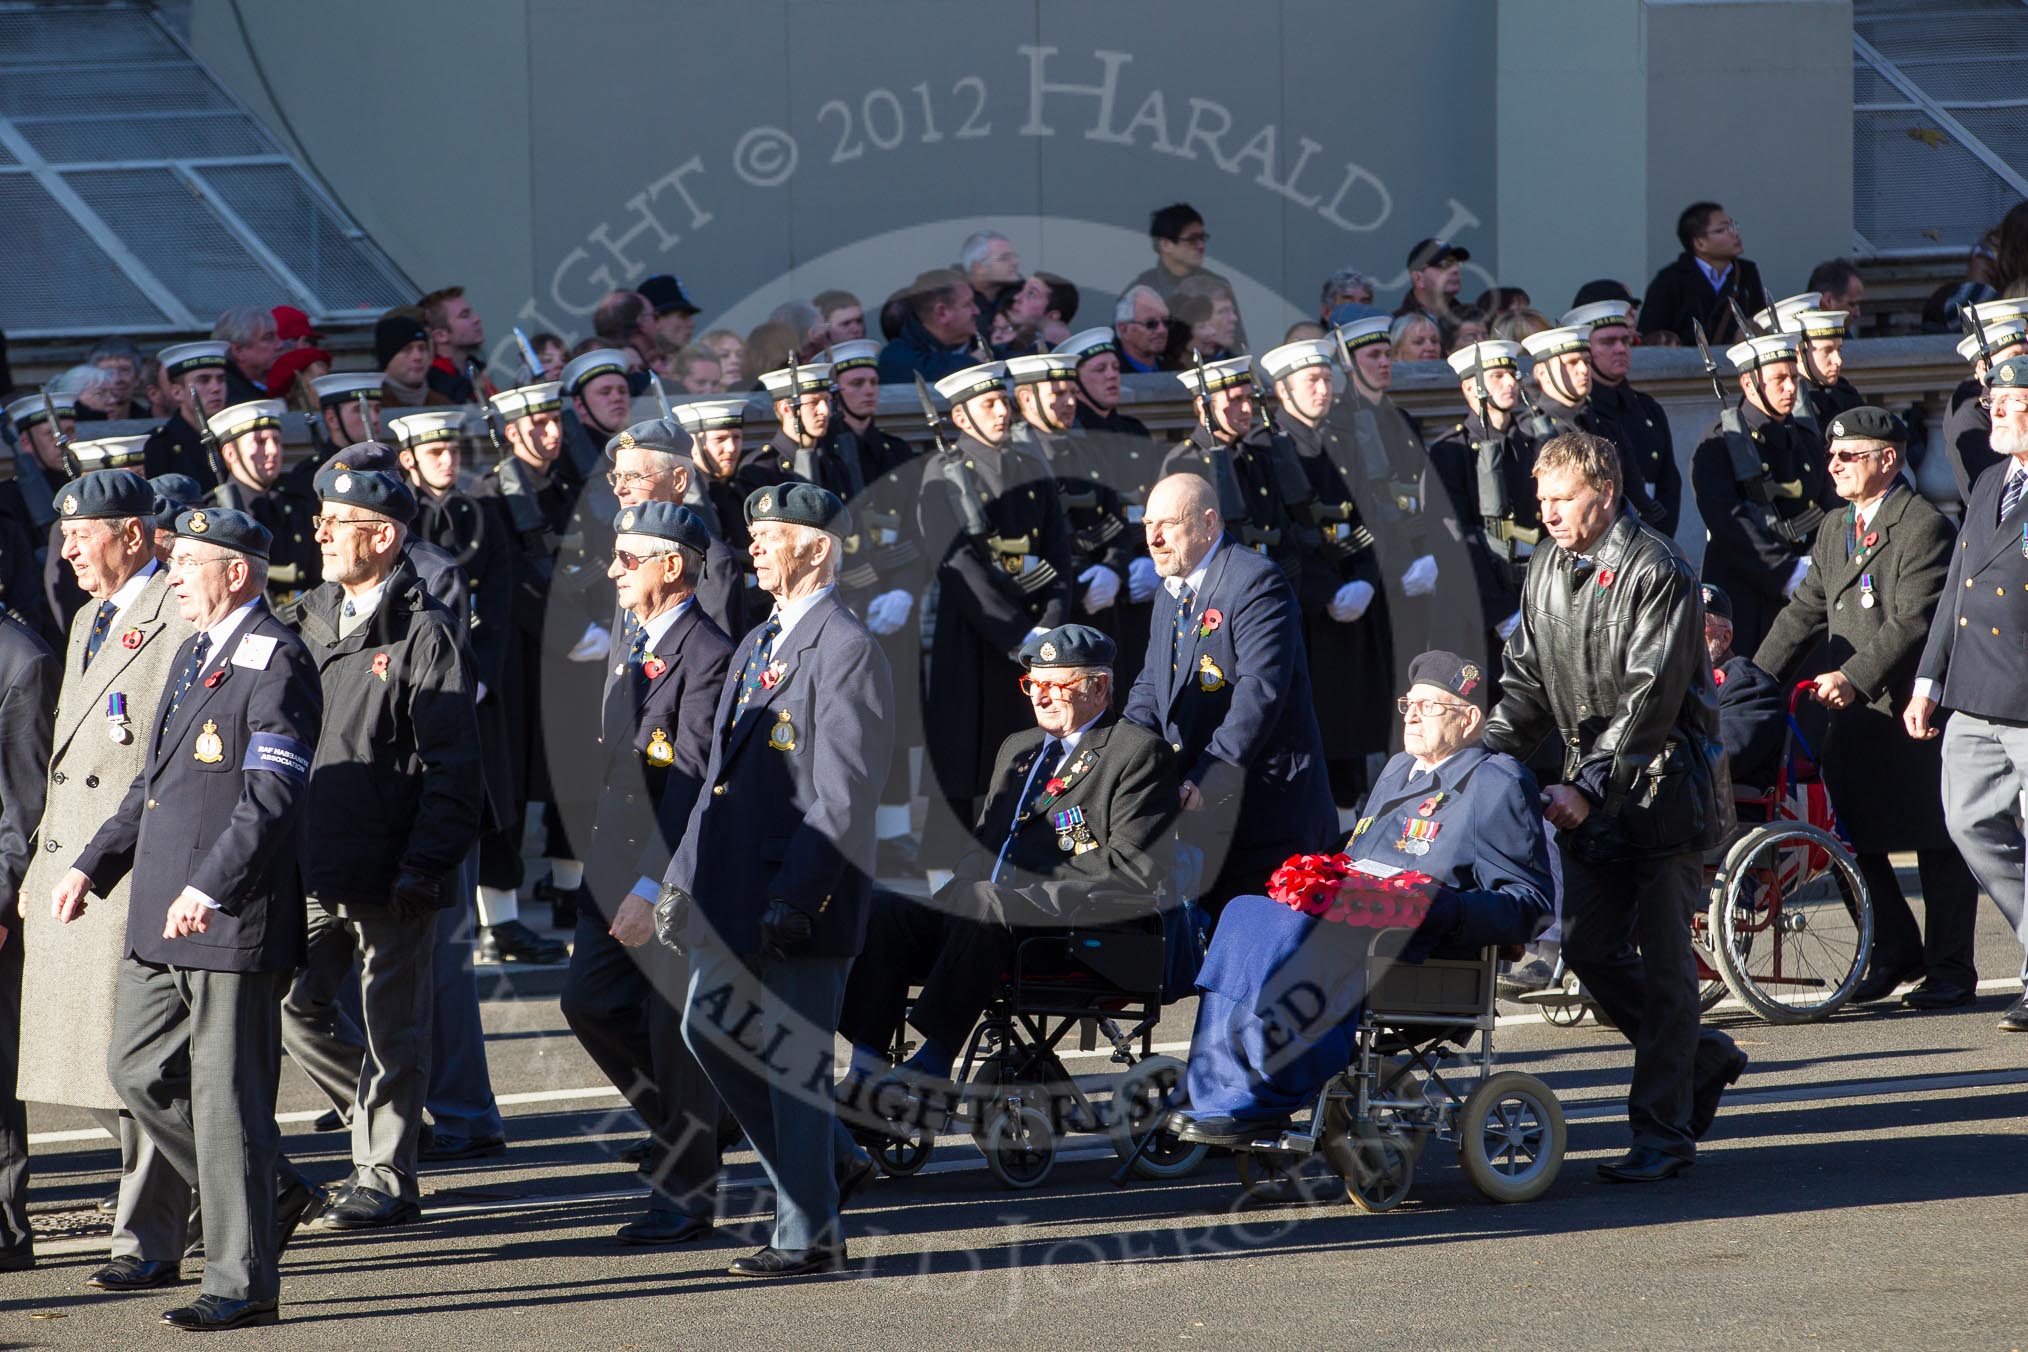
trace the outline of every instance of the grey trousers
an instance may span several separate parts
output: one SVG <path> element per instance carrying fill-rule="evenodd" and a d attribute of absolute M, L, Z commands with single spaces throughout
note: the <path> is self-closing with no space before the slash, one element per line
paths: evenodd
<path fill-rule="evenodd" d="M 116 1211 L 111 1231 L 110 1255 L 149 1261 L 179 1261 L 188 1243 L 194 1193 L 128 1112 L 93 1108 L 89 1114 L 119 1142 L 121 1164 Z"/>
<path fill-rule="evenodd" d="M 268 1300 L 278 1298 L 277 1199 L 280 1134 L 274 1117 L 280 1058 L 280 1002 L 289 974 L 206 972 L 160 966 L 131 957 L 122 960 L 117 975 L 114 1032 L 107 1064 L 111 1081 L 136 1121 L 171 1167 L 203 1196 L 204 1293 L 234 1300 Z"/>
<path fill-rule="evenodd" d="M 684 1039 L 756 1151 L 776 1194 L 772 1247 L 790 1253 L 841 1243 L 836 1173 L 850 1146 L 836 1127 L 833 1098 L 835 1030 L 852 959 L 844 957 L 743 958 L 713 940 L 692 943 L 690 984 L 681 1025 Z"/>
<path fill-rule="evenodd" d="M 474 1139 L 504 1137 L 504 1124 L 492 1090 L 473 963 L 474 935 L 474 892 L 477 875 L 476 848 L 461 866 L 456 883 L 458 902 L 439 912 L 433 952 L 433 1010 L 426 1108 L 437 1132 Z"/>
<path fill-rule="evenodd" d="M 2020 796 L 2028 786 L 2028 726 L 1997 722 L 1958 711 L 1950 716 L 1943 733 L 1942 793 L 1947 830 L 1982 888 L 1993 899 L 2024 948 L 2023 976 L 2028 979 L 2028 920 L 2024 914 L 2024 840 Z"/>
<path fill-rule="evenodd" d="M 416 1159 L 429 1071 L 432 966 L 437 913 L 402 919 L 383 913 L 341 918 L 313 897 L 309 902 L 307 959 L 283 1005 L 282 1044 L 339 1111 L 351 1115 L 352 1158 L 358 1184 L 406 1200 L 417 1200 Z M 338 1006 L 339 989 L 351 977 L 357 957 L 364 1030 Z"/>

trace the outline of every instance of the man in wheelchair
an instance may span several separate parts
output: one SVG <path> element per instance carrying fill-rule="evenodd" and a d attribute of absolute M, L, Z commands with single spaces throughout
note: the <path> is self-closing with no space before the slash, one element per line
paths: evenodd
<path fill-rule="evenodd" d="M 899 1070 L 928 1096 L 956 1093 L 949 1077 L 970 1033 L 1026 935 L 1040 929 L 1150 917 L 1173 854 L 1170 834 L 1178 799 L 1177 771 L 1170 744 L 1111 712 L 1115 643 L 1098 629 L 1072 623 L 1029 638 L 1020 651 L 1023 686 L 1038 726 L 1011 736 L 1000 748 L 972 849 L 956 865 L 954 878 L 926 904 L 892 893 L 877 893 L 864 949 L 851 970 L 839 1027 L 854 1049 L 848 1088 L 887 1072 L 889 1048 L 903 1016 L 911 983 L 923 988 L 907 1016 L 922 1042 Z"/>
<path fill-rule="evenodd" d="M 1549 921 L 1553 887 L 1537 783 L 1523 762 L 1481 746 L 1487 685 L 1478 666 L 1453 653 L 1432 650 L 1414 659 L 1401 709 L 1405 750 L 1391 758 L 1366 802 L 1344 853 L 1364 871 L 1382 876 L 1405 870 L 1428 875 L 1438 883 L 1436 898 L 1400 958 L 1413 963 L 1430 956 L 1478 956 L 1488 946 L 1526 943 Z M 1188 1107 L 1171 1120 L 1182 1140 L 1230 1146 L 1272 1129 L 1313 1100 L 1325 1082 L 1352 1062 L 1367 967 L 1364 944 L 1371 932 L 1307 914 L 1264 895 L 1235 898 L 1220 922 L 1198 980 L 1200 1004 L 1187 1068 Z"/>

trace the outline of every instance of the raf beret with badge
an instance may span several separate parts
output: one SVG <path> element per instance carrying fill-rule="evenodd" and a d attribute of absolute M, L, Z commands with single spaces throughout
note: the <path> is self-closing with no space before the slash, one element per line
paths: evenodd
<path fill-rule="evenodd" d="M 177 537 L 216 545 L 224 549 L 266 560 L 272 541 L 271 533 L 251 516 L 237 509 L 205 507 L 187 510 L 177 515 L 171 528 Z"/>
<path fill-rule="evenodd" d="M 166 473 L 146 481 L 152 496 L 151 512 L 156 529 L 167 531 L 172 528 L 174 517 L 180 512 L 201 502 L 205 495 L 203 487 L 194 477 L 179 473 Z"/>
<path fill-rule="evenodd" d="M 1990 390 L 2028 388 L 2028 357 L 2018 357 L 2003 360 L 1990 375 L 1987 383 Z"/>
<path fill-rule="evenodd" d="M 1847 410 L 1837 415 L 1827 426 L 1827 440 L 1858 439 L 1905 445 L 1908 438 L 1907 428 L 1899 417 L 1880 407 L 1862 405 Z"/>
<path fill-rule="evenodd" d="M 1066 624 L 1030 637 L 1020 646 L 1018 657 L 1025 670 L 1035 670 L 1041 668 L 1112 667 L 1118 647 L 1112 638 L 1094 627 L 1080 624 Z"/>
<path fill-rule="evenodd" d="M 711 537 L 702 519 L 688 507 L 675 503 L 652 501 L 624 508 L 611 519 L 614 533 L 649 537 L 677 545 L 701 555 L 708 551 Z"/>
<path fill-rule="evenodd" d="M 1481 668 L 1475 663 L 1455 653 L 1444 650 L 1430 650 L 1421 654 L 1411 662 L 1408 672 L 1409 685 L 1427 684 L 1439 687 L 1483 710 L 1486 704 L 1486 687 Z"/>
<path fill-rule="evenodd" d="M 142 476 L 129 469 L 108 469 L 86 473 L 66 484 L 58 491 L 55 501 L 63 520 L 116 519 L 153 516 L 155 491 Z"/>
<path fill-rule="evenodd" d="M 770 521 L 807 526 L 842 538 L 852 532 L 851 515 L 840 497 L 817 485 L 803 482 L 791 482 L 780 485 L 758 489 L 745 501 L 744 514 L 748 526 Z"/>
<path fill-rule="evenodd" d="M 386 470 L 357 468 L 335 464 L 327 467 L 317 475 L 314 484 L 317 495 L 325 503 L 341 503 L 378 514 L 405 525 L 413 520 L 417 510 L 414 494 L 401 479 Z"/>
<path fill-rule="evenodd" d="M 632 424 L 608 440 L 605 446 L 605 455 L 614 460 L 619 452 L 630 449 L 638 449 L 674 456 L 690 456 L 694 449 L 694 440 L 690 434 L 670 420 L 659 417 Z"/>
<path fill-rule="evenodd" d="M 1715 616 L 1729 622 L 1733 621 L 1733 607 L 1729 594 L 1715 584 L 1701 583 L 1701 594 L 1707 616 Z"/>

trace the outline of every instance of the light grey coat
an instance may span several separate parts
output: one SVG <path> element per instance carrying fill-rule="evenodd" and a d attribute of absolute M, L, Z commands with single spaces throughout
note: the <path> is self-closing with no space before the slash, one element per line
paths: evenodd
<path fill-rule="evenodd" d="M 21 890 L 26 904 L 19 1096 L 27 1101 L 111 1110 L 123 1106 L 106 1073 L 106 1053 L 112 1041 L 115 975 L 125 951 L 129 882 L 123 881 L 104 898 L 92 898 L 84 915 L 63 926 L 50 917 L 49 895 L 74 858 L 115 810 L 145 762 L 177 650 L 192 629 L 179 615 L 160 567 L 119 615 L 87 670 L 82 659 L 98 603 L 81 607 L 71 626 L 53 735 L 48 794 L 33 858 Z M 122 745 L 108 736 L 108 696 L 125 694 L 131 739 Z"/>

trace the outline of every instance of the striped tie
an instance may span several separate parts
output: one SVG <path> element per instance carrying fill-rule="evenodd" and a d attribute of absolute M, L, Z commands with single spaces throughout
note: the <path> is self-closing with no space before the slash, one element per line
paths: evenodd
<path fill-rule="evenodd" d="M 92 627 L 88 635 L 83 657 L 83 665 L 87 669 L 109 633 L 110 627 L 118 608 L 110 598 L 101 602 L 97 609 Z"/>
<path fill-rule="evenodd" d="M 748 702 L 754 693 L 761 688 L 761 678 L 771 657 L 773 645 L 781 630 L 781 625 L 778 617 L 772 615 L 761 630 L 741 677 L 741 693 L 739 701 L 742 705 Z"/>
<path fill-rule="evenodd" d="M 1189 623 L 1194 594 L 1192 589 L 1187 582 L 1180 582 L 1176 592 L 1177 609 L 1172 638 L 1172 677 L 1178 672 L 1184 636 Z"/>
<path fill-rule="evenodd" d="M 1999 511 L 2000 522 L 2004 523 L 2012 514 L 2023 496 L 2024 488 L 2028 488 L 2028 472 L 2017 468 L 2010 471 L 2006 481 Z"/>

